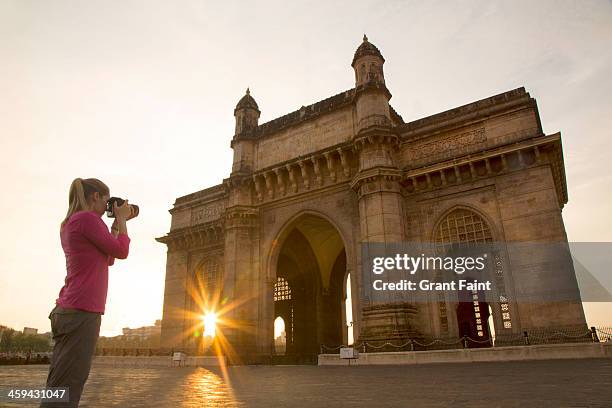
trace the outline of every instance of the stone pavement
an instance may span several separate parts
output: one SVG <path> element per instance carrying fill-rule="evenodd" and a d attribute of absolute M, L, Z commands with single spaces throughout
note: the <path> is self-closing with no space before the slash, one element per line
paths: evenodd
<path fill-rule="evenodd" d="M 612 359 L 582 359 L 491 363 L 439 364 L 404 366 L 319 367 L 315 366 L 249 366 L 229 367 L 226 380 L 220 370 L 188 367 L 130 368 L 93 367 L 81 403 L 82 407 L 364 407 L 600 407 L 612 407 Z M 45 383 L 48 366 L 0 366 L 0 387 L 14 385 L 35 387 Z M 0 399 L 0 407 L 17 407 L 36 406 L 36 404 L 8 403 L 6 399 Z"/>

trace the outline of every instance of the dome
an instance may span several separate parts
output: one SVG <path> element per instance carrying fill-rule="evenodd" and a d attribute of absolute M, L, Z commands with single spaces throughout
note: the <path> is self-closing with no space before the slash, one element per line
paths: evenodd
<path fill-rule="evenodd" d="M 376 46 L 369 42 L 367 37 L 364 33 L 363 41 L 361 45 L 357 49 L 354 56 L 351 66 L 355 66 L 356 60 L 362 57 L 368 55 L 380 57 L 384 63 L 384 59 L 378 48 Z"/>
<path fill-rule="evenodd" d="M 237 105 L 236 106 L 235 110 L 246 109 L 248 108 L 253 109 L 259 112 L 258 106 L 254 98 L 250 95 L 250 91 L 247 87 L 246 93 L 239 101 Z"/>

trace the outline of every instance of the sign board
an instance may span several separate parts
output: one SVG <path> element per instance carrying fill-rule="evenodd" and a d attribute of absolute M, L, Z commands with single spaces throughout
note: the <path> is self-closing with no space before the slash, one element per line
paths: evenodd
<path fill-rule="evenodd" d="M 184 360 L 186 356 L 186 354 L 181 352 L 174 352 L 172 361 L 179 361 L 179 362 Z"/>
<path fill-rule="evenodd" d="M 359 357 L 359 352 L 355 348 L 349 347 L 342 347 L 344 348 L 340 348 L 340 358 L 343 359 L 355 359 Z"/>

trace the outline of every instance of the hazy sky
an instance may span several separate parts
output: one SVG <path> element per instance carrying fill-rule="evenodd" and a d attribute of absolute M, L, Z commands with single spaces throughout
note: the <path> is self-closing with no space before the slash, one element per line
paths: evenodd
<path fill-rule="evenodd" d="M 612 175 L 608 167 L 612 123 L 612 53 L 612 3 L 605 1 L 539 1 L 483 2 L 386 1 L 258 2 L 210 1 L 0 1 L 0 179 L 3 194 L 0 203 L 3 236 L 0 248 L 0 323 L 21 330 L 24 325 L 50 331 L 48 316 L 65 278 L 65 262 L 59 239 L 59 224 L 66 212 L 69 183 L 76 177 L 98 177 L 109 185 L 111 194 L 126 197 L 141 207 L 141 216 L 128 224 L 132 241 L 129 259 L 111 266 L 107 308 L 102 324 L 102 335 L 119 334 L 122 327 L 152 324 L 162 313 L 166 247 L 153 239 L 169 231 L 170 209 L 176 197 L 220 183 L 231 171 L 232 152 L 230 142 L 234 127 L 233 109 L 248 85 L 260 107 L 261 123 L 355 86 L 350 63 L 364 33 L 384 54 L 386 83 L 393 95 L 391 103 L 407 122 L 524 85 L 537 100 L 545 133 L 562 132 L 569 198 L 563 213 L 570 241 L 612 241 L 611 205 Z M 612 323 L 610 305 L 588 306 L 587 315 L 590 324 Z"/>

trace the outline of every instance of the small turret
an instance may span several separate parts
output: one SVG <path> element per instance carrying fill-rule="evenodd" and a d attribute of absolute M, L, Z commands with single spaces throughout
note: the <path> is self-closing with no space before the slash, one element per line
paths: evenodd
<path fill-rule="evenodd" d="M 384 80 L 383 65 L 385 61 L 382 55 L 377 47 L 368 41 L 367 37 L 364 33 L 363 42 L 357 49 L 354 55 L 351 66 L 354 68 L 355 74 L 356 87 L 362 86 L 370 82 L 378 82 L 384 84 Z"/>
<path fill-rule="evenodd" d="M 240 100 L 236 106 L 234 113 L 236 121 L 234 136 L 230 145 L 234 151 L 234 155 L 232 169 L 232 174 L 240 173 L 245 174 L 251 173 L 253 168 L 254 148 L 254 142 L 252 138 L 252 132 L 257 128 L 260 112 L 257 104 L 255 100 L 250 94 L 248 87 L 245 94 Z"/>
<path fill-rule="evenodd" d="M 258 126 L 258 120 L 260 116 L 260 112 L 257 104 L 254 98 L 250 94 L 249 88 L 247 88 L 246 93 L 239 101 L 234 111 L 234 115 L 236 120 L 235 135 L 240 135 L 248 132 L 254 129 Z"/>
<path fill-rule="evenodd" d="M 354 55 L 351 65 L 355 72 L 355 76 L 357 131 L 358 133 L 368 128 L 375 127 L 390 127 L 391 125 L 389 102 L 391 95 L 385 84 L 383 69 L 383 65 L 385 61 L 379 49 L 369 41 L 364 33 L 363 41 L 357 49 Z"/>

